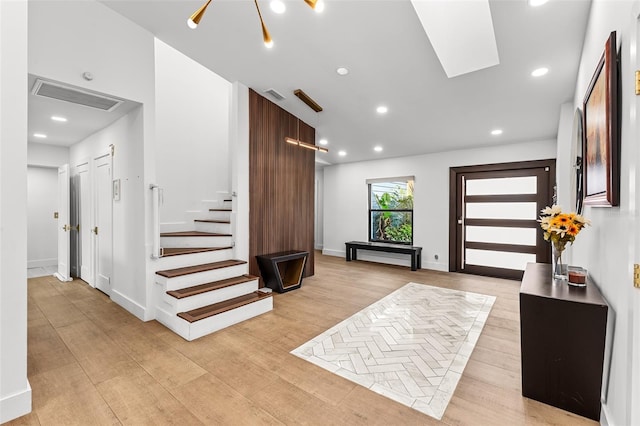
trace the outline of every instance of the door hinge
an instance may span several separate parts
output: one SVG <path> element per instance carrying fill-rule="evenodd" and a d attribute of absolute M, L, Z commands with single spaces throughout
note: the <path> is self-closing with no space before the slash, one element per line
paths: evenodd
<path fill-rule="evenodd" d="M 640 95 L 640 70 L 637 70 L 635 73 L 635 79 L 636 77 L 635 86 L 635 93 L 636 95 Z"/>
<path fill-rule="evenodd" d="M 53 213 L 53 215 L 54 219 L 58 219 L 59 218 L 59 214 L 57 211 Z"/>
<path fill-rule="evenodd" d="M 634 287 L 639 288 L 640 288 L 640 264 L 634 264 L 634 270 L 633 279 Z"/>
<path fill-rule="evenodd" d="M 96 235 L 98 235 L 98 228 L 97 226 L 93 228 L 92 232 Z"/>
<path fill-rule="evenodd" d="M 110 144 L 109 146 L 111 151 L 111 156 L 114 157 L 115 155 L 115 146 L 114 144 Z"/>

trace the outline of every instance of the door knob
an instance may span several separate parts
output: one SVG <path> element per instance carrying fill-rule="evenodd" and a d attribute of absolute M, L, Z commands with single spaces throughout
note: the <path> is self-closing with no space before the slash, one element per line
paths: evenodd
<path fill-rule="evenodd" d="M 70 226 L 66 224 L 64 225 L 63 225 L 62 229 L 66 232 L 70 230 Z"/>
<path fill-rule="evenodd" d="M 98 228 L 97 226 L 93 228 L 92 232 L 96 235 L 98 235 Z"/>

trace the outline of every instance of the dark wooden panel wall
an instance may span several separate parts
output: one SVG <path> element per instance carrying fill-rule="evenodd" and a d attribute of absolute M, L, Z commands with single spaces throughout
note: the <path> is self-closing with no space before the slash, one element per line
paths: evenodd
<path fill-rule="evenodd" d="M 315 144 L 315 129 L 299 120 L 294 116 L 250 89 L 249 123 L 250 191 L 250 225 L 249 270 L 252 275 L 260 276 L 255 256 L 259 255 L 291 250 L 309 251 L 309 257 L 305 269 L 304 276 L 314 275 L 314 203 L 315 151 L 289 144 L 284 141 L 285 136 L 297 138 L 299 121 L 299 140 Z"/>

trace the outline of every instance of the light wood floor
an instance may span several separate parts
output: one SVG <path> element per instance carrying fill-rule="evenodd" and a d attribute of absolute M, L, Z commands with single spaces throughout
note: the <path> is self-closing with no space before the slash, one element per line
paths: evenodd
<path fill-rule="evenodd" d="M 316 254 L 316 276 L 304 280 L 302 288 L 274 297 L 274 311 L 192 342 L 186 342 L 155 321 L 143 323 L 82 281 L 62 283 L 51 277 L 29 279 L 28 354 L 29 379 L 33 390 L 33 412 L 10 424 L 73 425 L 128 424 L 132 425 L 195 424 L 220 425 L 288 424 L 353 425 L 431 425 L 439 422 L 289 354 L 293 349 L 410 281 L 498 296 L 492 311 L 441 423 L 452 425 L 592 424 L 596 423 L 521 396 L 520 367 L 518 282 L 466 275 L 423 270 L 412 272 L 407 268 L 382 265 L 360 261 L 347 263 L 341 258 Z"/>

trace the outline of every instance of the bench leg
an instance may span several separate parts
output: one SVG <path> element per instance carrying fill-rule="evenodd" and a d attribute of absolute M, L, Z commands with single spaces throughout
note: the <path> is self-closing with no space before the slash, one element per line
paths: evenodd
<path fill-rule="evenodd" d="M 357 249 L 358 248 L 354 247 L 352 249 L 352 258 L 353 260 L 357 260 Z"/>
<path fill-rule="evenodd" d="M 352 248 L 348 245 L 346 247 L 346 261 L 348 262 L 352 260 L 351 255 Z"/>
<path fill-rule="evenodd" d="M 411 269 L 412 271 L 416 271 L 417 261 L 417 256 L 414 252 L 411 256 Z"/>

